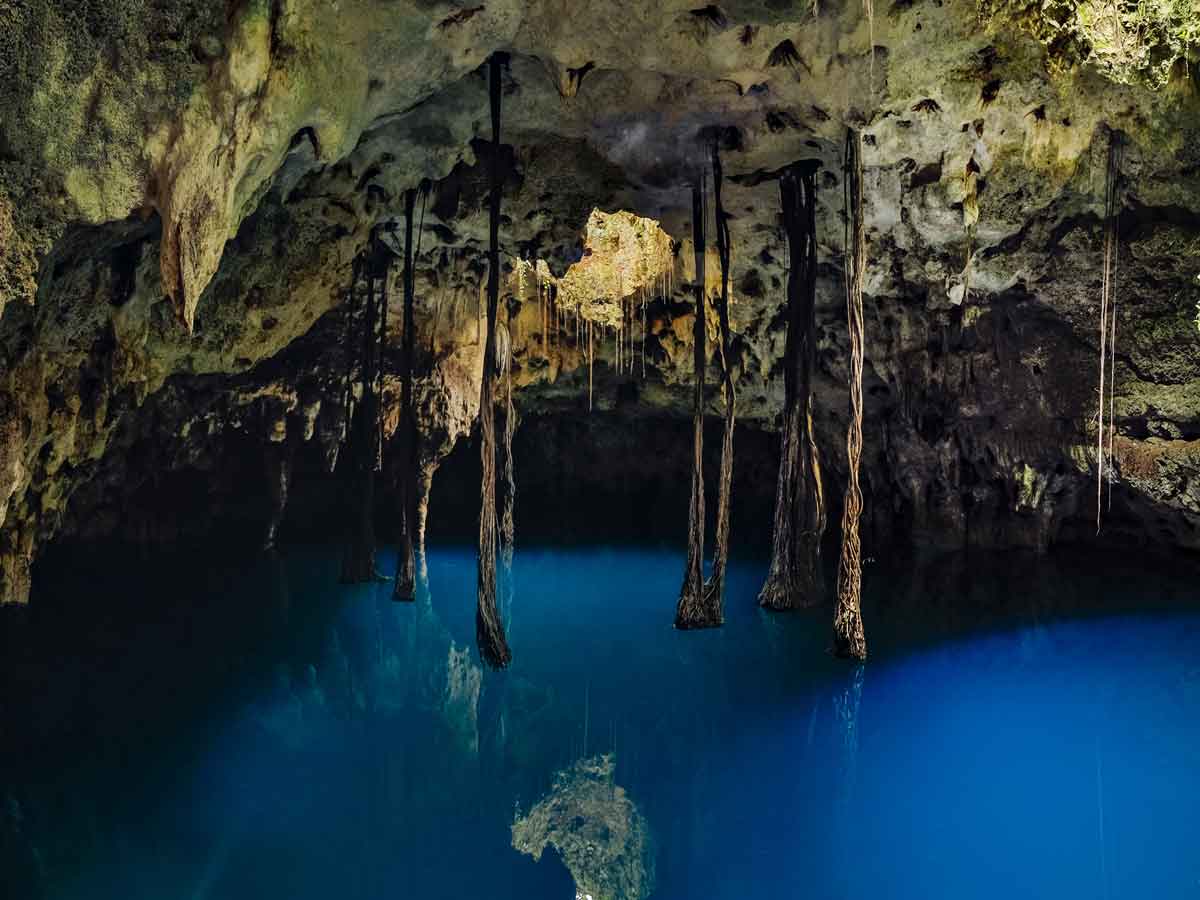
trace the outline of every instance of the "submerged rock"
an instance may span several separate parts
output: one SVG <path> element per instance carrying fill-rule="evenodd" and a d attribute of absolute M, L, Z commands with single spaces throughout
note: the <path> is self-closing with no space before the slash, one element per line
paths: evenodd
<path fill-rule="evenodd" d="M 526 814 L 517 817 L 512 826 L 512 846 L 538 861 L 547 846 L 556 850 L 575 881 L 577 900 L 641 900 L 653 893 L 655 872 L 653 846 L 648 824 L 624 789 L 614 783 L 615 758 L 613 753 L 579 760 L 570 767 L 557 773 L 551 791 Z"/>

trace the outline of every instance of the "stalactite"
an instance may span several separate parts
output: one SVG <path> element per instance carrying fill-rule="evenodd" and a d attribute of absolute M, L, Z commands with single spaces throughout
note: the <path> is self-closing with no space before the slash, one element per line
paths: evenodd
<path fill-rule="evenodd" d="M 561 360 L 561 348 L 562 338 L 563 316 L 561 307 L 558 303 L 557 296 L 557 290 L 553 284 L 547 284 L 546 289 L 552 309 L 554 334 L 553 335 L 553 348 L 556 352 L 557 358 Z"/>
<path fill-rule="evenodd" d="M 644 291 L 641 300 L 641 323 L 642 327 L 641 334 L 641 370 L 643 380 L 646 374 L 646 349 L 645 351 L 647 326 L 646 309 L 647 301 L 645 292 Z"/>
<path fill-rule="evenodd" d="M 416 527 L 418 567 L 423 566 L 426 546 L 426 536 L 432 481 L 438 465 L 436 461 L 424 461 L 421 466 L 418 483 Z"/>
<path fill-rule="evenodd" d="M 445 294 L 445 285 L 439 285 L 435 298 L 434 315 L 430 333 L 429 351 L 431 356 L 435 356 L 437 352 L 437 343 L 436 343 L 438 327 Z"/>
<path fill-rule="evenodd" d="M 295 443 L 289 434 L 283 441 L 269 443 L 266 450 L 265 461 L 269 500 L 270 504 L 268 522 L 263 541 L 262 550 L 269 552 L 276 548 L 279 530 L 286 510 L 292 470 L 293 454 Z"/>
<path fill-rule="evenodd" d="M 593 326 L 590 320 L 585 320 L 585 325 L 587 333 L 588 359 L 588 403 L 589 413 L 593 408 L 593 380 L 594 358 L 594 345 Z"/>
<path fill-rule="evenodd" d="M 1104 481 L 1108 479 L 1108 503 L 1111 508 L 1111 488 L 1115 431 L 1115 368 L 1116 304 L 1114 289 L 1119 252 L 1119 214 L 1118 191 L 1123 143 L 1118 132 L 1111 132 L 1109 140 L 1105 188 L 1105 228 L 1099 325 L 1100 348 L 1099 357 L 1097 451 L 1097 497 L 1096 522 L 1098 535 L 1102 526 Z M 1106 386 L 1108 390 L 1108 407 L 1106 420 L 1105 397 Z"/>
<path fill-rule="evenodd" d="M 353 392 L 353 377 L 355 366 L 361 363 L 357 350 L 355 334 L 356 321 L 358 317 L 358 282 L 360 278 L 363 262 L 363 255 L 359 254 L 352 262 L 351 280 L 346 300 L 346 317 L 342 343 L 346 364 L 344 372 L 342 406 L 345 423 L 344 432 L 344 439 L 349 441 L 352 418 Z"/>
<path fill-rule="evenodd" d="M 629 329 L 625 329 L 625 307 L 629 305 L 628 299 L 622 298 L 620 301 L 620 324 L 617 329 L 620 335 L 620 373 L 624 374 L 626 369 L 629 368 Z"/>
<path fill-rule="evenodd" d="M 403 328 L 401 354 L 401 409 L 399 425 L 400 451 L 399 472 L 400 526 L 397 573 L 395 579 L 393 599 L 399 601 L 411 601 L 415 599 L 416 581 L 416 566 L 414 542 L 417 514 L 417 469 L 419 462 L 419 437 L 414 409 L 413 390 L 413 375 L 415 336 L 415 259 L 413 249 L 413 229 L 417 190 L 409 190 L 405 196 L 405 252 Z"/>
<path fill-rule="evenodd" d="M 614 368 L 617 375 L 621 374 L 623 361 L 622 356 L 622 344 L 620 323 L 614 326 Z"/>
<path fill-rule="evenodd" d="M 483 327 L 486 323 L 486 308 L 487 286 L 486 276 L 472 271 L 468 268 L 467 274 L 474 279 L 475 311 L 474 318 L 476 327 L 474 343 L 482 349 L 484 341 L 484 334 Z"/>
<path fill-rule="evenodd" d="M 645 295 L 649 288 L 648 284 L 639 290 L 637 299 L 631 303 L 630 316 L 630 370 L 631 376 L 637 372 L 639 355 L 638 345 L 639 341 L 638 332 L 634 331 L 634 326 L 639 324 L 640 307 L 644 302 Z M 644 323 L 641 322 L 640 339 L 644 348 Z"/>
<path fill-rule="evenodd" d="M 632 307 L 633 294 L 628 297 L 622 299 L 621 307 L 622 364 L 624 373 L 628 374 L 631 370 L 631 346 L 633 327 L 632 315 L 630 311 Z"/>
<path fill-rule="evenodd" d="M 718 145 L 714 142 L 712 147 L 713 189 L 717 245 L 721 269 L 721 290 L 718 302 L 718 315 L 720 330 L 719 354 L 721 362 L 724 411 L 724 423 L 714 551 L 711 575 L 705 586 L 705 599 L 713 617 L 723 621 L 724 601 L 724 581 L 728 555 L 733 463 L 733 440 L 735 424 L 735 391 L 732 368 L 732 345 L 729 313 L 730 237 L 727 218 L 722 201 L 723 174 Z"/>
<path fill-rule="evenodd" d="M 847 364 L 850 400 L 850 413 L 847 435 L 848 471 L 842 522 L 842 544 L 837 583 L 837 599 L 834 618 L 834 650 L 837 656 L 866 659 L 866 645 L 861 613 L 861 551 L 859 524 L 862 508 L 862 496 L 859 481 L 862 448 L 864 325 L 862 299 L 866 254 L 863 212 L 863 167 L 861 155 L 861 136 L 853 130 L 847 130 L 844 182 L 846 215 L 845 245 L 846 267 L 845 271 L 850 357 Z"/>
<path fill-rule="evenodd" d="M 693 451 L 688 528 L 688 549 L 685 571 L 675 618 L 675 627 L 684 629 L 719 626 L 722 622 L 721 609 L 713 607 L 706 596 L 703 577 L 705 514 L 704 509 L 703 458 L 703 410 L 706 362 L 706 327 L 705 314 L 706 282 L 705 272 L 706 178 L 702 169 L 693 187 L 693 231 L 695 266 L 694 377 L 693 412 Z"/>
<path fill-rule="evenodd" d="M 814 605 L 820 598 L 819 553 L 826 520 L 819 453 L 814 436 L 812 379 L 816 358 L 817 335 L 815 314 L 817 265 L 815 223 L 817 162 L 804 162 L 787 169 L 780 178 L 780 197 L 789 248 L 788 306 L 784 369 L 785 397 L 781 428 L 781 452 L 776 494 L 770 569 L 757 601 L 766 609 L 789 610 Z"/>
<path fill-rule="evenodd" d="M 489 270 L 487 286 L 487 329 L 484 350 L 479 413 L 480 418 L 482 479 L 477 560 L 477 600 L 476 623 L 478 649 L 484 662 L 495 670 L 505 668 L 512 659 L 496 602 L 496 571 L 497 523 L 495 499 L 496 465 L 496 448 L 494 414 L 494 393 L 496 362 L 496 332 L 500 277 L 499 231 L 500 223 L 502 178 L 500 159 L 501 71 L 503 62 L 500 54 L 493 54 L 489 61 L 489 87 L 492 133 L 489 210 Z"/>

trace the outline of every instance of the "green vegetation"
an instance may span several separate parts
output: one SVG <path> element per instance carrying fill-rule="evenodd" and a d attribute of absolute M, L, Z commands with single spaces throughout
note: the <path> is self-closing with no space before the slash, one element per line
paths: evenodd
<path fill-rule="evenodd" d="M 158 121 L 177 113 L 207 71 L 208 62 L 222 53 L 226 5 L 218 0 L 0 0 L 0 312 L 8 300 L 32 300 L 39 257 L 48 252 L 68 220 L 97 221 L 125 216 L 144 193 L 143 147 L 148 130 Z"/>
<path fill-rule="evenodd" d="M 1158 87 L 1166 85 L 1176 62 L 1182 61 L 1186 71 L 1194 77 L 1194 55 L 1200 47 L 1200 5 L 1194 0 L 978 0 L 980 16 L 990 26 L 1011 24 L 1031 34 L 1047 47 L 1051 70 L 1063 71 L 1081 63 L 1094 65 L 1109 78 L 1119 83 L 1140 83 Z"/>

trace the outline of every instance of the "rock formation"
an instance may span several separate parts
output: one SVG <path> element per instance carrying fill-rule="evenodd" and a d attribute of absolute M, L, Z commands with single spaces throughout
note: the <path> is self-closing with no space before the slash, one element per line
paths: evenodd
<path fill-rule="evenodd" d="M 1118 343 L 1111 380 L 1113 499 L 1100 539 L 1200 547 L 1200 337 L 1200 110 L 1193 11 L 1183 2 L 1136 36 L 1022 0 L 899 1 L 868 16 L 858 3 L 808 5 L 726 0 L 716 16 L 669 4 L 503 0 L 473 6 L 418 0 L 239 0 L 0 3 L 0 602 L 26 602 L 37 549 L 60 534 L 164 537 L 200 529 L 247 498 L 230 474 L 250 449 L 264 499 L 266 445 L 295 441 L 295 471 L 336 466 L 348 426 L 338 380 L 345 285 L 374 228 L 402 220 L 406 190 L 433 183 L 415 276 L 421 522 L 433 472 L 477 415 L 482 365 L 479 300 L 486 253 L 488 172 L 500 171 L 506 196 L 500 236 L 512 322 L 512 377 L 523 419 L 586 414 L 589 378 L 596 412 L 665 423 L 689 417 L 694 321 L 682 295 L 692 270 L 686 159 L 702 130 L 720 127 L 731 254 L 731 364 L 742 427 L 775 431 L 781 406 L 787 242 L 778 213 L 778 173 L 801 158 L 821 161 L 814 424 L 833 498 L 845 484 L 846 337 L 842 264 L 841 156 L 846 127 L 862 132 L 866 245 L 862 487 L 864 540 L 939 546 L 1029 546 L 1095 538 L 1097 316 L 1103 267 L 1106 156 L 1111 132 L 1124 135 L 1117 229 L 1123 258 L 1114 278 Z M 592 360 L 562 307 L 549 322 L 517 271 L 522 259 L 563 280 L 595 209 L 654 218 L 674 242 L 670 273 L 644 296 L 616 298 L 623 327 L 588 319 Z M 510 55 L 504 144 L 489 144 L 485 62 L 496 50 Z M 391 442 L 399 419 L 397 347 L 386 349 L 382 428 Z M 705 395 L 710 418 L 722 412 L 716 391 Z"/>
<path fill-rule="evenodd" d="M 622 788 L 614 783 L 615 759 L 611 753 L 601 756 L 579 760 L 568 768 L 557 773 L 551 791 L 525 814 L 517 816 L 512 826 L 512 843 L 514 848 L 538 860 L 548 846 L 556 850 L 575 881 L 577 900 L 642 900 L 653 893 L 655 876 L 653 844 L 646 821 Z"/>

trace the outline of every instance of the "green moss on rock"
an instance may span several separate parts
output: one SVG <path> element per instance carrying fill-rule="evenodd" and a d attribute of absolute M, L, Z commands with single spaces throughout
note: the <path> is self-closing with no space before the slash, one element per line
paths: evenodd
<path fill-rule="evenodd" d="M 1191 0 L 1077 0 L 978 0 L 980 17 L 992 27 L 1013 26 L 1033 36 L 1046 47 L 1050 69 L 1061 71 L 1083 63 L 1092 64 L 1113 81 L 1126 84 L 1140 83 L 1162 88 L 1167 84 L 1178 61 L 1190 59 L 1200 41 L 1200 6 Z"/>

